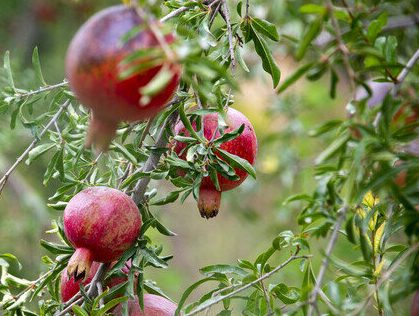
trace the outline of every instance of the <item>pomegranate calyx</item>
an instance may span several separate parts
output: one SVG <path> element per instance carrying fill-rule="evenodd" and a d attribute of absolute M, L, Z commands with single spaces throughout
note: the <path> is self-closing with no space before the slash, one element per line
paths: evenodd
<path fill-rule="evenodd" d="M 220 208 L 221 198 L 221 192 L 214 189 L 210 189 L 204 188 L 201 186 L 199 193 L 198 204 L 198 208 L 200 213 L 202 217 L 208 219 L 214 217 L 218 214 Z"/>
<path fill-rule="evenodd" d="M 70 259 L 67 266 L 67 272 L 69 278 L 74 277 L 75 282 L 80 280 L 85 281 L 89 275 L 90 269 L 93 262 L 93 256 L 90 250 L 86 248 L 78 248 L 74 253 Z"/>

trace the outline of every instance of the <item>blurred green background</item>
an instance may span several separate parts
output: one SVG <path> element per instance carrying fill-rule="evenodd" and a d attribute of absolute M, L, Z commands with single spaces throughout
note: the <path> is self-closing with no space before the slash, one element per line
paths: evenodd
<path fill-rule="evenodd" d="M 177 301 L 186 287 L 199 278 L 199 267 L 219 263 L 235 263 L 238 258 L 254 260 L 257 255 L 267 248 L 279 232 L 286 230 L 298 231 L 296 220 L 301 205 L 297 203 L 284 206 L 283 202 L 289 195 L 304 192 L 312 192 L 314 185 L 313 167 L 315 158 L 326 146 L 328 139 L 319 140 L 309 136 L 309 131 L 329 119 L 345 117 L 345 106 L 349 98 L 345 82 L 341 79 L 336 100 L 329 99 L 328 78 L 314 82 L 302 80 L 285 94 L 278 96 L 272 89 L 270 79 L 261 68 L 260 62 L 249 49 L 244 58 L 251 69 L 250 74 L 239 73 L 241 91 L 235 95 L 235 107 L 241 110 L 253 123 L 259 140 L 259 150 L 256 167 L 257 181 L 249 179 L 237 189 L 223 194 L 222 207 L 218 217 L 207 221 L 200 217 L 194 200 L 190 197 L 182 206 L 179 202 L 153 210 L 170 229 L 177 233 L 177 237 L 167 238 L 156 233 L 150 236 L 155 243 L 164 245 L 164 254 L 175 254 L 168 270 L 148 269 L 145 277 L 156 281 L 160 287 Z M 119 1 L 91 1 L 3 0 L 0 4 L 0 55 L 9 50 L 19 86 L 30 87 L 34 75 L 31 69 L 31 58 L 33 47 L 38 46 L 45 77 L 48 83 L 53 84 L 63 80 L 65 51 L 71 38 L 79 26 L 96 10 Z M 62 213 L 47 208 L 47 200 L 59 184 L 52 182 L 46 187 L 42 186 L 42 177 L 49 159 L 48 155 L 28 166 L 22 163 L 13 174 L 0 198 L 0 253 L 9 252 L 17 255 L 23 265 L 20 275 L 32 279 L 45 269 L 40 259 L 44 253 L 39 244 L 40 238 L 51 238 L 44 233 L 50 228 L 51 219 L 58 218 Z M 0 122 L 0 170 L 5 171 L 30 143 L 32 138 L 31 133 L 20 125 L 11 131 L 9 127 L 9 117 L 2 115 Z M 292 11 L 287 11 L 288 5 L 285 1 L 261 1 L 251 9 L 258 15 L 264 16 L 278 24 L 280 33 L 301 32 L 303 23 L 292 18 Z M 295 70 L 297 63 L 288 55 L 285 39 L 272 49 L 282 72 L 282 80 Z M 295 262 L 275 277 L 290 284 L 300 281 L 301 276 Z M 348 250 L 349 244 L 341 242 L 335 253 L 353 260 L 360 254 Z M 159 190 L 170 190 L 170 184 L 159 182 Z M 273 260 L 278 263 L 290 254 L 284 253 Z M 325 242 L 320 240 L 314 243 L 320 250 Z M 320 255 L 312 260 L 319 263 Z M 313 248 L 314 255 L 319 253 Z M 301 1 L 295 1 L 295 7 Z"/>

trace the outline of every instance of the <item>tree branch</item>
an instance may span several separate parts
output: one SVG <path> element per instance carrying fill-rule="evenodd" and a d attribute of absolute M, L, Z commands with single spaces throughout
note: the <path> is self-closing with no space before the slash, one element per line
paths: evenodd
<path fill-rule="evenodd" d="M 166 136 L 166 127 L 169 126 L 172 128 L 176 121 L 178 116 L 177 111 L 169 116 L 161 128 L 156 140 L 155 147 L 160 148 L 165 148 L 169 140 Z M 146 191 L 148 185 L 151 179 L 150 177 L 146 177 L 139 180 L 134 188 L 133 192 L 131 196 L 136 204 L 140 204 L 144 203 L 144 195 Z M 152 152 L 144 164 L 142 170 L 144 172 L 149 172 L 155 169 L 160 158 L 162 154 L 159 150 L 154 152 Z"/>
<path fill-rule="evenodd" d="M 298 256 L 294 254 L 283 263 L 271 271 L 263 275 L 257 279 L 231 292 L 225 295 L 220 296 L 220 297 L 208 304 L 204 304 L 200 307 L 194 310 L 189 313 L 183 316 L 190 316 L 195 315 L 200 312 L 216 304 L 217 304 L 225 299 L 229 298 L 257 284 L 263 280 L 268 278 L 283 268 L 291 262 L 295 260 L 302 259 L 306 259 L 311 256 L 305 255 Z"/>
<path fill-rule="evenodd" d="M 16 93 L 12 96 L 15 98 L 24 98 L 32 96 L 38 94 L 48 91 L 54 90 L 54 89 L 66 86 L 68 85 L 68 81 L 65 79 L 64 78 L 63 82 L 53 85 L 44 86 L 39 88 L 39 89 L 23 93 Z"/>
<path fill-rule="evenodd" d="M 228 6 L 226 0 L 222 0 L 222 3 L 221 10 L 224 14 L 227 27 L 228 39 L 229 44 L 229 48 L 231 63 L 231 70 L 233 74 L 234 74 L 236 67 L 236 61 L 234 51 L 233 34 L 231 24 L 230 14 Z"/>
<path fill-rule="evenodd" d="M 342 38 L 342 35 L 340 27 L 338 22 L 333 13 L 334 7 L 333 9 L 333 5 L 330 0 L 327 3 L 328 10 L 331 12 L 330 17 L 333 27 L 335 31 L 336 38 L 338 45 L 338 49 L 341 51 L 343 60 L 344 66 L 348 75 L 351 89 L 354 94 L 355 92 L 355 75 L 354 71 L 351 66 L 349 60 L 350 55 L 349 51 Z"/>
<path fill-rule="evenodd" d="M 324 259 L 323 258 L 322 264 L 317 277 L 315 286 L 310 295 L 309 300 L 309 306 L 307 315 L 312 316 L 315 309 L 317 305 L 316 302 L 326 270 L 328 266 L 329 258 L 336 243 L 339 231 L 340 228 L 346 216 L 349 207 L 345 204 L 338 212 L 338 218 L 335 225 L 333 232 L 327 247 Z"/>
<path fill-rule="evenodd" d="M 71 102 L 68 100 L 63 104 L 62 104 L 60 108 L 51 119 L 39 134 L 26 149 L 17 159 L 15 163 L 8 169 L 4 175 L 0 180 L 0 196 L 2 192 L 8 179 L 11 174 L 23 160 L 35 146 L 49 129 L 65 110 Z"/>

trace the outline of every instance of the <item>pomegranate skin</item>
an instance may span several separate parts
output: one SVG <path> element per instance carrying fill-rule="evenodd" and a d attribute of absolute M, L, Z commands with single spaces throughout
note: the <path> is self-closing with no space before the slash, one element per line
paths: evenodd
<path fill-rule="evenodd" d="M 140 213 L 134 201 L 126 194 L 118 190 L 106 187 L 100 187 L 99 186 L 85 189 L 74 196 L 69 202 L 64 211 L 64 231 L 68 239 L 76 249 L 68 264 L 67 268 L 69 275 L 74 275 L 77 281 L 81 278 L 85 279 L 89 274 L 90 267 L 93 261 L 109 263 L 118 259 L 136 240 L 141 228 L 142 223 Z"/>
<path fill-rule="evenodd" d="M 416 290 L 415 294 L 412 301 L 411 310 L 411 316 L 419 316 L 419 290 Z"/>
<path fill-rule="evenodd" d="M 255 161 L 258 147 L 256 135 L 252 125 L 245 115 L 233 108 L 229 108 L 227 112 L 227 117 L 226 122 L 228 126 L 224 133 L 232 132 L 237 129 L 243 124 L 245 125 L 243 133 L 234 139 L 225 143 L 221 144 L 220 149 L 245 159 L 253 165 Z M 219 192 L 216 189 L 210 177 L 204 177 L 201 183 L 200 190 L 200 197 L 198 201 L 198 207 L 202 216 L 208 218 L 216 216 L 218 212 L 221 197 Z M 217 139 L 220 135 L 218 129 L 218 113 L 211 113 L 203 116 L 203 125 L 204 137 L 208 140 L 213 139 L 214 132 Z M 238 181 L 229 180 L 218 173 L 218 180 L 221 192 L 227 191 L 237 187 L 247 178 L 248 174 L 243 170 L 239 168 L 235 168 L 235 172 L 239 177 Z M 189 136 L 189 133 L 180 121 L 175 127 L 174 135 L 184 135 Z M 174 149 L 176 153 L 180 154 L 182 150 L 186 147 L 186 143 L 176 142 Z M 179 156 L 186 160 L 186 151 Z"/>
<path fill-rule="evenodd" d="M 163 66 L 162 62 L 151 68 L 124 79 L 118 78 L 121 69 L 120 63 L 126 56 L 135 51 L 150 48 L 156 48 L 160 46 L 153 33 L 146 28 L 138 33 L 135 37 L 124 43 L 122 37 L 135 27 L 145 23 L 133 7 L 119 5 L 110 7 L 99 12 L 86 21 L 78 31 L 72 40 L 67 51 L 65 68 L 70 87 L 82 104 L 92 109 L 93 115 L 91 124 L 92 128 L 89 132 L 87 145 L 94 143 L 101 149 L 106 149 L 115 132 L 118 121 L 135 121 L 150 118 L 160 111 L 165 104 L 171 99 L 178 85 L 180 77 L 180 66 L 166 60 L 165 65 L 173 75 L 164 89 L 153 96 L 146 103 L 142 98 L 140 89 L 148 84 Z M 174 36 L 170 34 L 164 37 L 168 43 L 173 42 Z M 109 125 L 109 128 L 97 129 L 99 125 Z M 149 61 L 145 56 L 143 61 Z"/>
<path fill-rule="evenodd" d="M 177 308 L 177 305 L 163 297 L 157 295 L 149 294 L 144 294 L 144 309 L 142 311 L 137 299 L 132 299 L 128 301 L 128 314 L 131 316 L 173 316 Z M 122 306 L 118 305 L 115 310 L 113 315 L 118 316 L 122 316 Z"/>
<path fill-rule="evenodd" d="M 73 276 L 69 277 L 66 269 L 65 268 L 61 274 L 60 289 L 61 298 L 62 302 L 66 302 L 79 292 L 81 282 L 85 286 L 89 284 L 93 278 L 97 271 L 100 263 L 94 262 L 91 267 L 89 275 L 84 282 L 80 280 L 76 281 Z"/>

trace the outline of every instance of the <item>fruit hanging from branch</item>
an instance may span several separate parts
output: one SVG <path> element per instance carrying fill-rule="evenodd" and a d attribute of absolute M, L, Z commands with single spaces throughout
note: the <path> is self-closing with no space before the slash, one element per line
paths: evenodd
<path fill-rule="evenodd" d="M 221 136 L 219 128 L 218 117 L 219 113 L 213 113 L 207 114 L 202 118 L 203 134 L 207 142 L 206 146 L 213 147 L 215 153 L 221 160 L 225 160 L 226 155 L 235 155 L 253 165 L 255 161 L 257 152 L 257 139 L 252 125 L 245 115 L 232 108 L 228 108 L 226 115 L 226 124 L 228 125 L 223 134 L 229 133 L 238 129 L 244 124 L 243 132 L 240 135 L 233 139 L 225 142 L 218 146 L 214 145 L 214 141 Z M 217 215 L 219 211 L 221 199 L 221 193 L 235 188 L 241 184 L 249 174 L 243 168 L 235 167 L 234 170 L 238 178 L 235 180 L 228 179 L 217 172 L 219 191 L 210 176 L 203 177 L 199 190 L 198 206 L 201 216 L 208 219 Z M 183 159 L 187 159 L 185 150 L 186 144 L 182 142 L 176 142 L 174 148 L 175 152 Z M 189 132 L 181 121 L 175 127 L 175 135 L 184 135 L 189 136 Z"/>
<path fill-rule="evenodd" d="M 128 301 L 128 314 L 131 316 L 173 316 L 177 308 L 177 305 L 165 298 L 157 295 L 149 294 L 144 294 L 144 309 L 142 310 L 138 302 L 138 298 L 132 299 Z M 120 305 L 115 308 L 113 316 L 114 315 L 118 316 L 122 315 L 122 306 Z"/>
<path fill-rule="evenodd" d="M 93 261 L 108 263 L 119 259 L 122 254 L 134 244 L 140 232 L 142 224 L 141 215 L 134 201 L 126 194 L 118 190 L 106 187 L 90 187 L 76 194 L 69 202 L 64 211 L 64 231 L 67 238 L 76 249 L 69 261 L 67 268 L 69 277 L 73 276 L 76 281 L 83 279 L 84 281 L 88 277 Z"/>
<path fill-rule="evenodd" d="M 170 34 L 162 35 L 159 41 L 154 31 L 150 30 L 148 23 L 153 23 L 158 32 L 162 32 L 156 22 L 140 17 L 136 8 L 123 5 L 119 5 L 102 10 L 90 18 L 78 31 L 72 40 L 67 51 L 66 62 L 66 74 L 72 90 L 83 105 L 91 109 L 91 118 L 86 146 L 94 144 L 98 150 L 106 150 L 115 133 L 119 121 L 136 121 L 150 118 L 157 114 L 172 97 L 178 85 L 180 76 L 180 66 L 165 53 L 162 45 L 167 46 L 174 41 L 174 36 Z"/>

